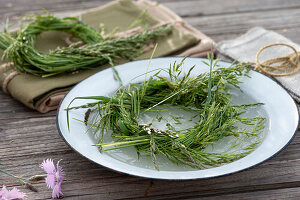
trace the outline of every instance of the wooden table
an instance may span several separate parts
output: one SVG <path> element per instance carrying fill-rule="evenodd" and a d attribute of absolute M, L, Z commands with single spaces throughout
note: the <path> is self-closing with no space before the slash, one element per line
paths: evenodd
<path fill-rule="evenodd" d="M 58 133 L 55 122 L 56 111 L 45 114 L 41 114 L 29 109 L 0 91 L 0 163 L 13 174 L 27 176 L 43 173 L 39 166 L 43 159 L 50 158 L 56 160 L 63 159 L 62 165 L 67 175 L 62 187 L 65 195 L 65 199 L 172 199 L 274 199 L 300 199 L 300 135 L 299 131 L 291 144 L 276 157 L 254 168 L 235 174 L 217 178 L 202 180 L 178 181 L 151 180 L 118 173 L 90 162 L 73 151 L 63 140 Z M 254 26 L 262 26 L 268 29 L 274 30 L 300 44 L 300 0 L 269 0 L 265 1 L 257 0 L 233 0 L 229 1 L 217 0 L 188 1 L 166 0 L 160 2 L 182 16 L 188 22 L 211 37 L 217 42 L 224 39 L 234 38 Z M 12 22 L 18 20 L 18 16 L 27 13 L 41 13 L 41 8 L 45 8 L 60 15 L 66 15 L 77 11 L 102 5 L 109 1 L 101 0 L 50 0 L 0 0 L 0 22 L 4 21 L 5 17 L 9 16 Z M 35 193 L 25 189 L 14 180 L 0 173 L 0 185 L 16 186 L 28 195 L 28 199 L 50 199 L 51 191 L 45 188 L 45 183 L 41 181 L 34 185 L 40 192 Z"/>

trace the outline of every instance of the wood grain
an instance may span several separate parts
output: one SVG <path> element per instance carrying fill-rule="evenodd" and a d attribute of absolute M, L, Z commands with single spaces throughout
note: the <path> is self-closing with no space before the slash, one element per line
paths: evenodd
<path fill-rule="evenodd" d="M 36 174 L 43 173 L 39 166 L 43 159 L 52 158 L 57 161 L 62 158 L 62 165 L 67 174 L 63 187 L 65 199 L 176 199 L 264 199 L 300 199 L 300 132 L 298 131 L 295 138 L 289 146 L 272 159 L 249 170 L 223 177 L 202 180 L 176 181 L 151 180 L 119 173 L 97 165 L 87 160 L 76 153 L 66 144 L 57 132 L 55 121 L 55 111 L 46 114 L 42 114 L 32 111 L 0 91 L 0 163 L 5 164 L 2 167 L 17 175 L 28 177 Z M 160 2 L 182 16 L 185 20 L 217 41 L 234 38 L 254 26 L 260 26 L 277 31 L 300 44 L 300 24 L 299 20 L 300 14 L 300 1 L 288 0 L 284 1 L 278 0 L 267 0 L 263 2 L 259 0 L 247 1 L 233 0 L 229 2 L 220 0 L 185 1 L 173 0 L 161 1 Z M 91 0 L 87 1 L 79 0 L 0 0 L 0 19 L 1 23 L 8 15 L 14 21 L 18 20 L 20 15 L 31 13 L 40 13 L 42 7 L 59 15 L 67 15 L 85 9 L 105 4 L 108 0 Z M 16 186 L 27 194 L 30 199 L 50 199 L 51 191 L 46 189 L 45 185 L 42 180 L 33 184 L 40 192 L 34 193 L 25 189 L 14 180 L 0 173 L 0 185 Z"/>
<path fill-rule="evenodd" d="M 208 197 L 206 198 L 202 198 L 202 200 L 229 200 L 234 199 L 247 200 L 266 199 L 270 200 L 287 199 L 299 199 L 300 197 L 299 191 L 300 189 L 299 187 L 294 187 L 296 188 L 277 189 L 265 191 L 266 190 L 251 192 L 252 193 L 249 192 L 233 194 L 224 195 Z"/>

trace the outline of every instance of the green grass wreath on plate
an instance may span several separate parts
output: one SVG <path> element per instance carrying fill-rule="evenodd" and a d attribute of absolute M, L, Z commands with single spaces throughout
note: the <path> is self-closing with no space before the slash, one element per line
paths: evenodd
<path fill-rule="evenodd" d="M 138 154 L 143 153 L 150 154 L 155 168 L 160 169 L 155 157 L 159 154 L 162 154 L 175 164 L 181 164 L 188 165 L 195 168 L 204 168 L 218 166 L 224 163 L 228 163 L 241 158 L 253 151 L 259 143 L 259 141 L 250 144 L 236 152 L 226 152 L 220 153 L 206 152 L 205 149 L 210 145 L 212 145 L 224 138 L 229 136 L 242 137 L 255 137 L 259 135 L 264 127 L 264 117 L 258 117 L 249 118 L 240 116 L 249 108 L 261 105 L 260 103 L 243 105 L 232 105 L 230 87 L 234 87 L 239 88 L 239 78 L 243 76 L 247 76 L 249 69 L 246 64 L 237 64 L 229 67 L 212 70 L 217 64 L 212 55 L 209 59 L 209 63 L 203 62 L 210 67 L 210 71 L 191 78 L 190 73 L 195 66 L 190 69 L 188 73 L 183 75 L 181 70 L 184 60 L 180 63 L 173 63 L 168 70 L 162 69 L 158 69 L 157 73 L 141 83 L 120 87 L 112 97 L 97 96 L 87 97 L 75 97 L 67 109 L 68 122 L 69 124 L 69 113 L 71 109 L 88 108 L 85 118 L 85 123 L 95 130 L 95 134 L 100 131 L 100 139 L 97 145 L 101 152 L 134 146 Z M 178 131 L 171 125 L 167 122 L 167 130 L 161 130 L 151 127 L 152 124 L 139 124 L 139 117 L 146 112 L 159 112 L 158 106 L 164 105 L 180 106 L 187 110 L 197 114 L 195 125 L 186 129 Z M 75 99 L 90 99 L 98 101 L 75 107 L 69 107 Z M 103 143 L 103 135 L 110 132 L 115 141 L 108 143 Z M 88 121 L 89 113 L 95 113 L 99 116 Z M 250 126 L 250 129 L 241 129 L 237 127 L 238 123 L 246 126 Z M 168 72 L 169 76 L 168 78 L 160 76 L 161 71 Z"/>

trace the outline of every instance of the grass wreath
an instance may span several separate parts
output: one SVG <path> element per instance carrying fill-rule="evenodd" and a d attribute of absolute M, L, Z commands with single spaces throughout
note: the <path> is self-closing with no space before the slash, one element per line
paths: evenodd
<path fill-rule="evenodd" d="M 239 88 L 239 78 L 242 76 L 247 76 L 249 69 L 246 64 L 239 64 L 224 68 L 212 69 L 217 65 L 217 61 L 214 61 L 212 54 L 209 63 L 204 63 L 210 67 L 209 73 L 204 73 L 194 77 L 189 76 L 194 67 L 191 68 L 188 73 L 181 76 L 184 59 L 179 63 L 175 63 L 167 70 L 161 69 L 154 75 L 142 83 L 136 84 L 131 84 L 122 87 L 111 97 L 98 96 L 88 97 L 78 97 L 74 98 L 67 109 L 67 114 L 71 109 L 88 108 L 85 118 L 85 123 L 96 133 L 100 131 L 101 135 L 98 144 L 100 151 L 106 151 L 134 146 L 139 154 L 143 153 L 150 154 L 155 168 L 160 169 L 156 160 L 156 155 L 161 154 L 165 156 L 174 163 L 188 165 L 195 168 L 204 168 L 214 166 L 234 161 L 247 155 L 259 144 L 259 140 L 241 149 L 237 152 L 227 152 L 215 153 L 204 151 L 207 147 L 226 137 L 231 136 L 239 137 L 243 136 L 247 137 L 259 135 L 264 127 L 264 118 L 259 116 L 251 118 L 243 117 L 242 114 L 249 108 L 260 105 L 261 104 L 232 105 L 231 96 L 229 92 L 231 86 Z M 195 125 L 187 129 L 178 131 L 175 127 L 167 123 L 167 130 L 160 130 L 152 127 L 152 124 L 140 124 L 139 118 L 143 112 L 160 112 L 159 106 L 166 105 L 179 106 L 186 110 L 196 113 L 194 119 Z M 92 99 L 98 101 L 75 107 L 70 107 L 73 101 L 79 99 Z M 103 143 L 103 135 L 106 133 L 111 133 L 115 141 L 108 143 Z M 239 129 L 237 123 L 252 127 L 249 129 Z M 160 76 L 161 71 L 168 72 L 169 76 L 168 78 Z M 97 117 L 88 120 L 90 113 L 96 113 Z"/>
<path fill-rule="evenodd" d="M 166 35 L 171 32 L 172 27 L 167 25 L 150 30 L 145 30 L 138 34 L 116 39 L 112 39 L 95 30 L 95 29 L 85 24 L 78 19 L 73 17 L 59 18 L 49 15 L 46 16 L 36 15 L 29 19 L 30 23 L 23 27 L 16 35 L 5 32 L 0 32 L 0 49 L 5 50 L 4 56 L 9 60 L 13 62 L 18 71 L 32 74 L 38 76 L 46 77 L 66 72 L 70 72 L 82 69 L 91 69 L 106 64 L 114 65 L 114 61 L 121 59 L 131 60 L 136 57 L 142 54 L 143 49 L 152 42 L 158 38 Z M 73 44 L 68 47 L 58 48 L 47 53 L 38 51 L 34 47 L 37 36 L 46 31 L 62 31 L 70 34 L 76 37 L 81 41 Z M 78 46 L 83 41 L 85 45 Z"/>

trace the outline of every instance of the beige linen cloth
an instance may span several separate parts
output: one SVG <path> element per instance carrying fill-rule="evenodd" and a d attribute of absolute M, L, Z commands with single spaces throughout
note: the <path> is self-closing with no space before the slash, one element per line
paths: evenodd
<path fill-rule="evenodd" d="M 85 23 L 97 29 L 99 29 L 101 23 L 104 23 L 107 33 L 117 27 L 125 33 L 128 28 L 143 12 L 146 13 L 143 17 L 147 26 L 153 26 L 164 23 L 169 23 L 174 24 L 173 33 L 158 41 L 158 47 L 155 53 L 154 57 L 178 55 L 179 56 L 205 57 L 210 50 L 213 43 L 211 39 L 199 31 L 189 25 L 173 12 L 162 5 L 152 1 L 144 0 L 133 1 L 129 0 L 118 0 L 97 8 L 86 11 L 77 16 Z M 28 74 L 20 73 L 15 71 L 13 65 L 3 62 L 0 68 L 0 84 L 5 92 L 9 94 L 14 98 L 20 101 L 28 107 L 43 113 L 56 109 L 60 101 L 73 85 L 93 74 L 109 66 L 100 66 L 96 69 L 79 71 L 78 73 L 71 73 L 45 78 L 38 77 Z M 64 33 L 52 31 L 41 34 L 38 39 L 36 48 L 42 51 L 47 51 L 56 47 L 66 45 L 65 38 L 68 36 Z M 150 58 L 152 51 L 148 51 L 136 59 L 141 59 Z"/>
<path fill-rule="evenodd" d="M 261 27 L 254 27 L 240 37 L 230 40 L 222 41 L 217 44 L 216 48 L 219 53 L 218 58 L 225 60 L 231 61 L 235 60 L 239 62 L 255 62 L 256 55 L 259 50 L 263 47 L 270 44 L 277 43 L 284 43 L 292 46 L 298 51 L 300 51 L 300 46 L 283 36 L 273 31 L 267 30 Z M 300 72 L 293 75 L 280 77 L 274 77 L 284 88 L 286 88 L 293 98 L 300 104 Z M 277 46 L 270 48 L 260 55 L 260 59 L 262 62 L 273 58 L 285 56 L 293 52 L 286 47 L 280 46 Z"/>

